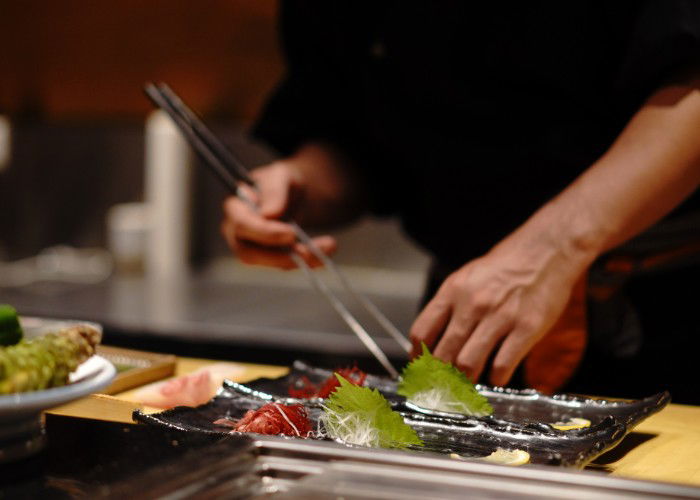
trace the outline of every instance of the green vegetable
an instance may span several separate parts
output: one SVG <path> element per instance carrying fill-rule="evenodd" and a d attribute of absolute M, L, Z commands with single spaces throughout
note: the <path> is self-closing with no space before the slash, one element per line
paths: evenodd
<path fill-rule="evenodd" d="M 397 392 L 416 405 L 435 410 L 459 413 L 476 416 L 483 416 L 493 414 L 493 409 L 486 398 L 479 393 L 467 377 L 450 363 L 444 362 L 434 357 L 429 351 L 427 345 L 422 344 L 423 353 L 404 368 Z"/>
<path fill-rule="evenodd" d="M 68 382 L 69 374 L 76 369 L 78 365 L 93 355 L 101 336 L 99 331 L 87 325 L 78 325 L 53 333 L 49 333 L 31 340 L 22 340 L 16 345 L 0 348 L 0 394 L 5 394 L 37 390 L 64 385 Z"/>
<path fill-rule="evenodd" d="M 0 304 L 0 346 L 7 346 L 17 344 L 22 339 L 23 333 L 21 328 L 16 310 L 12 306 L 8 305 Z"/>
<path fill-rule="evenodd" d="M 395 448 L 403 449 L 411 445 L 422 446 L 422 442 L 414 430 L 404 422 L 400 414 L 392 409 L 386 399 L 377 390 L 354 385 L 336 373 L 340 385 L 327 399 L 324 406 L 324 413 L 321 418 L 328 435 L 345 443 L 374 447 Z"/>

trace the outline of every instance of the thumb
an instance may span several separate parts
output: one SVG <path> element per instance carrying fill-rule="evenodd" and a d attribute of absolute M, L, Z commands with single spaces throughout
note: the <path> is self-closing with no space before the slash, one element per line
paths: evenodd
<path fill-rule="evenodd" d="M 292 184 L 291 176 L 286 168 L 271 168 L 258 185 L 260 197 L 259 202 L 260 213 L 263 217 L 271 219 L 278 219 L 282 217 L 288 209 Z"/>

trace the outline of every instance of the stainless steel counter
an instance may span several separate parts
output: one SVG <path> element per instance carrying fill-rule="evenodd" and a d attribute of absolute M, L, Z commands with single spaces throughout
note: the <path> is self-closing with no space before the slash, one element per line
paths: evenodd
<path fill-rule="evenodd" d="M 277 271 L 274 275 L 279 284 L 213 279 L 209 273 L 156 282 L 139 277 L 114 277 L 99 285 L 73 285 L 57 283 L 37 283 L 21 288 L 0 288 L 0 302 L 14 305 L 21 314 L 95 321 L 105 325 L 106 343 L 129 344 L 128 339 L 147 339 L 156 345 L 158 340 L 196 345 L 225 346 L 243 349 L 271 349 L 332 356 L 364 357 L 369 354 L 324 300 L 300 277 Z M 409 295 L 385 295 L 375 294 L 368 295 L 402 331 L 407 332 L 416 311 L 416 297 Z M 366 317 L 366 324 L 373 328 L 379 343 L 388 355 L 398 358 L 406 357 L 398 346 Z M 365 319 L 357 307 L 358 316 Z"/>

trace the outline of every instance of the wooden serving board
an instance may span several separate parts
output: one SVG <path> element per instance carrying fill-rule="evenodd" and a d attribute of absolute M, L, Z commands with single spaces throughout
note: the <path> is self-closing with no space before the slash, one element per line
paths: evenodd
<path fill-rule="evenodd" d="M 177 363 L 177 357 L 172 355 L 153 353 L 109 346 L 99 345 L 97 349 L 97 353 L 112 363 L 117 369 L 117 375 L 111 385 L 102 392 L 109 395 L 114 394 L 174 375 Z"/>

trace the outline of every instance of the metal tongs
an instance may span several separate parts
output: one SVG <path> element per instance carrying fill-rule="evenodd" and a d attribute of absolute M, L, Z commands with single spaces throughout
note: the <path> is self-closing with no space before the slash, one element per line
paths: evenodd
<path fill-rule="evenodd" d="M 235 156 L 203 123 L 165 83 L 156 84 L 148 83 L 145 87 L 145 92 L 155 105 L 167 113 L 192 147 L 232 193 L 255 210 L 259 209 L 240 187 L 241 183 L 258 190 L 247 169 Z M 398 378 L 398 373 L 385 354 L 371 336 L 350 311 L 328 286 L 307 264 L 298 254 L 290 250 L 290 256 L 298 267 L 303 270 L 313 285 L 329 302 L 344 321 L 393 378 Z M 336 264 L 317 247 L 309 236 L 299 225 L 292 221 L 291 225 L 299 242 L 307 246 L 314 256 L 318 258 L 353 298 L 362 305 L 391 337 L 404 349 L 409 353 L 411 346 L 410 342 L 386 316 L 368 299 L 354 290 Z"/>

